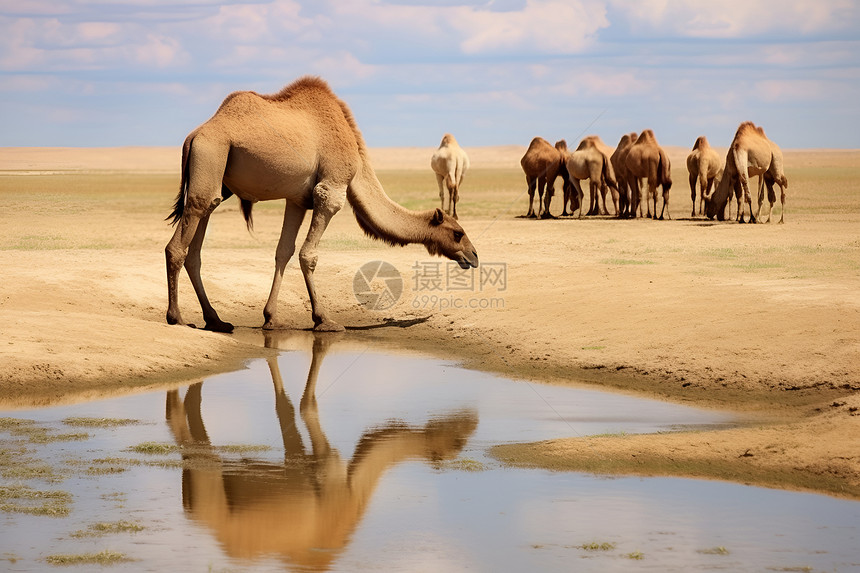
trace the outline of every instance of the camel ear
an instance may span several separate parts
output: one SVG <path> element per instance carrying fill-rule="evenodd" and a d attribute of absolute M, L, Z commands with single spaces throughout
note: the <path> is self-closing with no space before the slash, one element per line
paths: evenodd
<path fill-rule="evenodd" d="M 440 225 L 444 219 L 444 213 L 440 208 L 436 208 L 435 212 L 431 220 L 431 225 L 436 226 Z"/>

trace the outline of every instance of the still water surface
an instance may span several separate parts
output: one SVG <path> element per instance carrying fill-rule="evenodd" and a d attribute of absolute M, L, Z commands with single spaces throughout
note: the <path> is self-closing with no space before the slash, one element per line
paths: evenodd
<path fill-rule="evenodd" d="M 50 567 L 47 556 L 113 550 L 135 560 L 110 566 L 115 571 L 281 571 L 286 570 L 379 571 L 788 571 L 848 571 L 860 569 L 860 503 L 827 497 L 707 481 L 664 478 L 624 478 L 504 468 L 484 454 L 494 444 L 607 433 L 665 431 L 687 426 L 732 424 L 731 415 L 620 395 L 515 381 L 463 369 L 447 361 L 375 352 L 369 348 L 339 349 L 321 335 L 304 351 L 283 352 L 278 358 L 251 361 L 246 369 L 187 387 L 63 407 L 1 413 L 5 417 L 32 419 L 56 433 L 69 431 L 68 417 L 131 418 L 140 423 L 106 428 L 86 428 L 88 440 L 27 444 L 28 455 L 57 468 L 66 478 L 58 482 L 26 481 L 32 488 L 68 490 L 74 498 L 69 516 L 59 518 L 0 512 L 0 571 L 40 571 Z M 80 537 L 94 524 L 124 521 L 143 528 L 139 531 Z M 0 447 L 13 448 L 16 437 L 0 432 Z M 151 442 L 156 453 L 140 453 L 132 448 Z M 92 570 L 93 565 L 63 566 L 63 571 Z"/>

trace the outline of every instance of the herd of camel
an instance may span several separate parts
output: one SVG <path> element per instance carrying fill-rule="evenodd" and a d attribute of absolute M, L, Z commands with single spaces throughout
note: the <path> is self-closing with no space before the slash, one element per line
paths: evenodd
<path fill-rule="evenodd" d="M 609 192 L 618 218 L 643 217 L 642 191 L 647 191 L 645 198 L 645 217 L 658 219 L 671 218 L 669 210 L 669 194 L 672 184 L 670 159 L 649 128 L 638 134 L 634 132 L 623 135 L 614 151 L 595 135 L 586 136 L 571 153 L 564 139 L 552 144 L 536 136 L 520 161 L 528 186 L 529 204 L 526 218 L 552 218 L 550 206 L 554 193 L 554 182 L 560 176 L 563 182 L 562 216 L 571 216 L 577 210 L 583 216 L 584 198 L 581 181 L 589 179 L 590 200 L 587 215 L 607 215 L 606 197 Z M 783 157 L 780 148 L 766 136 L 762 128 L 745 121 L 738 127 L 724 163 L 704 135 L 698 138 L 686 160 L 692 200 L 692 217 L 696 216 L 697 186 L 700 198 L 698 214 L 721 220 L 730 218 L 730 200 L 733 191 L 737 202 L 737 221 L 744 223 L 745 206 L 749 205 L 750 223 L 760 218 L 766 185 L 770 207 L 767 217 L 769 223 L 776 198 L 773 184 L 780 186 L 782 211 L 779 222 L 784 223 L 785 191 L 788 183 L 783 170 Z M 432 155 L 431 166 L 436 174 L 443 210 L 455 217 L 460 184 L 469 165 L 468 157 L 451 134 L 445 134 L 438 150 Z M 749 179 L 759 176 L 758 210 L 753 215 Z M 658 187 L 662 187 L 662 207 L 657 215 Z M 538 195 L 537 212 L 534 205 L 535 190 Z"/>
<path fill-rule="evenodd" d="M 422 244 L 430 255 L 444 256 L 466 269 L 479 267 L 478 253 L 455 216 L 460 184 L 469 159 L 452 136 L 446 135 L 431 161 L 439 186 L 442 208 L 414 212 L 396 203 L 386 193 L 371 164 L 367 147 L 349 108 L 320 77 L 302 77 L 272 95 L 240 90 L 227 96 L 213 116 L 190 133 L 183 144 L 180 189 L 168 218 L 176 229 L 165 249 L 168 295 L 167 323 L 183 325 L 178 296 L 179 274 L 184 267 L 193 286 L 208 330 L 231 333 L 234 325 L 220 319 L 206 295 L 201 276 L 201 249 L 211 213 L 226 199 L 236 194 L 248 228 L 252 228 L 252 208 L 257 201 L 284 200 L 285 208 L 282 228 L 275 255 L 275 269 L 271 290 L 263 310 L 264 329 L 275 328 L 279 294 L 285 268 L 295 252 L 299 229 L 309 210 L 312 219 L 298 257 L 311 305 L 315 331 L 338 331 L 344 328 L 330 318 L 315 287 L 314 272 L 317 264 L 319 242 L 332 217 L 349 201 L 360 228 L 369 236 L 391 245 Z M 569 153 L 563 141 L 554 145 L 535 137 L 522 160 L 529 187 L 529 216 L 548 217 L 555 178 L 563 177 L 566 208 L 582 210 L 581 179 L 590 178 L 592 203 L 588 213 L 596 213 L 598 193 L 605 203 L 606 190 L 611 188 L 618 216 L 641 216 L 640 179 L 648 180 L 647 214 L 657 216 L 656 186 L 663 186 L 663 207 L 659 218 L 668 213 L 667 206 L 671 183 L 668 159 L 649 129 L 639 135 L 627 134 L 613 153 L 595 136 L 585 138 L 575 152 Z M 744 123 L 738 128 L 719 178 L 718 158 L 701 137 L 688 160 L 692 188 L 699 177 L 707 217 L 724 219 L 732 190 L 738 199 L 738 219 L 742 221 L 741 191 L 749 208 L 753 220 L 748 178 L 759 175 L 759 213 L 765 184 L 773 211 L 775 182 L 781 187 L 783 211 L 787 184 L 779 148 L 753 123 Z M 533 212 L 534 189 L 539 193 L 538 213 Z M 711 190 L 715 177 L 720 182 Z"/>

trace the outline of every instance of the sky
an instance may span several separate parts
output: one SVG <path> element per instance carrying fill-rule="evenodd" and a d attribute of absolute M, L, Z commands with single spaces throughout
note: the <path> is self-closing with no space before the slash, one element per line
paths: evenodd
<path fill-rule="evenodd" d="M 713 146 L 727 146 L 741 121 L 754 121 L 782 148 L 860 148 L 860 2 L 853 0 L 292 0 L 219 2 L 211 0 L 0 0 L 0 146 L 180 146 L 186 134 L 210 117 L 227 94 L 242 89 L 272 94 L 302 75 L 319 75 L 349 104 L 369 147 L 436 147 L 445 132 L 453 133 L 462 146 L 527 145 L 534 135 L 575 145 L 584 135 L 597 134 L 613 146 L 624 133 L 652 128 L 661 144 L 691 147 L 698 135 L 706 135 Z"/>

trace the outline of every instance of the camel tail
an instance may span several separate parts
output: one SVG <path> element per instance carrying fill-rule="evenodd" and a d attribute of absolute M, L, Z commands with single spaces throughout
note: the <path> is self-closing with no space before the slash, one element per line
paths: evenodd
<path fill-rule="evenodd" d="M 175 226 L 181 219 L 183 214 L 186 200 L 188 184 L 188 159 L 190 155 L 190 150 L 194 134 L 190 134 L 185 140 L 182 149 L 180 188 L 174 203 L 173 211 L 164 219 L 169 221 L 171 226 Z"/>
<path fill-rule="evenodd" d="M 669 191 L 672 185 L 670 162 L 667 155 L 661 150 L 659 157 L 660 157 L 660 162 L 658 166 L 658 173 L 660 176 L 664 191 L 665 192 Z"/>
<path fill-rule="evenodd" d="M 618 183 L 615 177 L 611 162 L 609 157 L 603 155 L 603 160 L 602 175 L 606 183 L 612 188 L 618 190 Z"/>
<path fill-rule="evenodd" d="M 245 199 L 240 199 L 240 205 L 241 211 L 247 227 L 248 231 L 253 231 L 253 219 L 252 214 L 253 206 L 253 202 Z"/>

